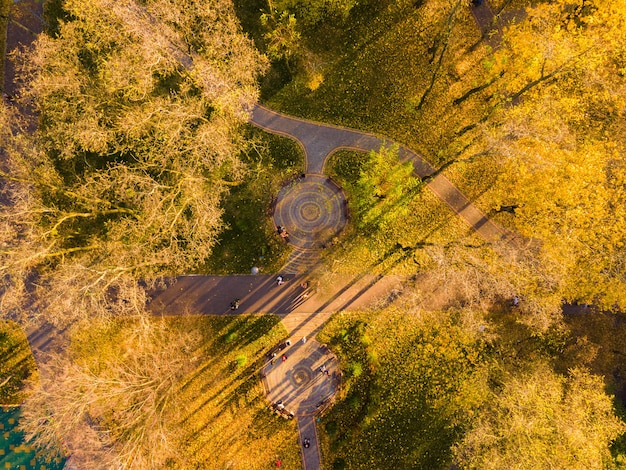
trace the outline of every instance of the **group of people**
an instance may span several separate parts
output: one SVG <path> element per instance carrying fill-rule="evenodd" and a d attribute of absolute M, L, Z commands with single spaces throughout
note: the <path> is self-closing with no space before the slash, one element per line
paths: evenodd
<path fill-rule="evenodd" d="M 278 235 L 282 237 L 285 242 L 289 243 L 289 235 L 284 226 L 279 226 L 278 225 L 277 230 Z"/>

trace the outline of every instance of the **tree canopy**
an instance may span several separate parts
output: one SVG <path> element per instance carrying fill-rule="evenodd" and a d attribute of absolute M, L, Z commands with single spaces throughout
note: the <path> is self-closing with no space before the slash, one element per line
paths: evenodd
<path fill-rule="evenodd" d="M 538 365 L 534 371 L 515 376 L 506 381 L 502 389 L 478 417 L 475 425 L 455 450 L 461 468 L 484 469 L 519 468 L 551 469 L 556 468 L 582 469 L 591 468 L 604 468 L 610 459 L 609 444 L 624 431 L 624 423 L 615 416 L 611 399 L 603 390 L 604 386 L 602 379 L 579 369 L 572 370 L 567 378 L 551 371 L 546 365 Z"/>
<path fill-rule="evenodd" d="M 35 109 L 39 122 L 33 139 L 27 139 L 25 127 L 10 109 L 3 108 L 3 145 L 7 150 L 9 170 L 2 175 L 9 204 L 2 207 L 3 248 L 1 253 L 4 290 L 3 311 L 12 312 L 34 294 L 35 305 L 46 309 L 51 322 L 66 317 L 140 310 L 145 300 L 135 290 L 137 278 L 148 280 L 164 274 L 190 271 L 209 254 L 222 225 L 220 202 L 229 187 L 239 182 L 245 171 L 237 155 L 246 144 L 240 129 L 257 97 L 256 77 L 263 71 L 266 63 L 241 31 L 228 0 L 172 2 L 157 0 L 144 3 L 70 0 L 63 4 L 68 20 L 61 21 L 57 35 L 41 35 L 21 58 L 21 71 L 24 82 L 21 97 Z"/>
<path fill-rule="evenodd" d="M 23 405 L 20 427 L 26 432 L 26 438 L 40 449 L 52 453 L 59 449 L 59 439 L 61 435 L 72 452 L 72 465 L 82 468 L 163 468 L 168 459 L 180 458 L 179 433 L 177 429 L 178 407 L 174 404 L 181 380 L 195 365 L 196 356 L 192 356 L 200 340 L 199 331 L 182 332 L 166 320 L 139 318 L 129 322 L 90 321 L 82 330 L 76 329 L 72 346 L 73 354 L 54 354 L 47 363 L 38 383 L 31 384 L 30 395 Z M 98 350 L 94 344 L 99 344 L 103 338 L 115 338 L 115 345 Z"/>
<path fill-rule="evenodd" d="M 494 187 L 493 198 L 503 206 L 514 207 L 513 228 L 527 237 L 540 240 L 542 245 L 538 260 L 556 273 L 556 287 L 562 298 L 596 303 L 603 308 L 626 307 L 624 293 L 625 255 L 623 241 L 626 230 L 624 215 L 624 128 L 626 85 L 623 59 L 626 55 L 626 11 L 622 5 L 601 1 L 572 3 L 565 1 L 541 3 L 526 10 L 526 18 L 507 27 L 503 36 L 503 47 L 496 51 L 488 67 L 495 89 L 491 99 L 499 101 L 494 112 L 482 127 L 481 142 L 501 167 L 501 175 Z"/>
<path fill-rule="evenodd" d="M 377 151 L 371 151 L 367 160 L 361 169 L 360 174 L 355 186 L 354 197 L 355 209 L 358 215 L 357 225 L 364 229 L 373 229 L 377 228 L 384 232 L 392 232 L 397 221 L 408 216 L 410 208 L 408 203 L 422 186 L 421 181 L 413 175 L 413 165 L 411 161 L 400 163 L 398 155 L 398 146 L 383 146 Z"/>

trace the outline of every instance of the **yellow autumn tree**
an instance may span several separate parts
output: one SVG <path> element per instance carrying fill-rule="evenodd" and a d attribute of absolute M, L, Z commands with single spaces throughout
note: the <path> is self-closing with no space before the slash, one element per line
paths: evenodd
<path fill-rule="evenodd" d="M 474 143 L 473 152 L 483 151 L 497 164 L 500 175 L 491 195 L 495 208 L 506 206 L 514 208 L 514 215 L 507 219 L 515 230 L 529 238 L 537 239 L 541 246 L 536 258 L 539 266 L 556 273 L 553 289 L 566 300 L 592 302 L 604 308 L 626 307 L 624 276 L 626 256 L 623 241 L 626 237 L 626 221 L 624 217 L 624 119 L 626 111 L 626 83 L 623 59 L 626 55 L 626 8 L 621 4 L 599 0 L 592 2 L 554 1 L 527 8 L 527 17 L 505 29 L 502 48 L 495 52 L 490 66 L 498 92 L 492 96 L 495 111 L 480 129 L 482 134 Z"/>
<path fill-rule="evenodd" d="M 502 389 L 486 402 L 473 427 L 453 450 L 460 468 L 486 470 L 491 469 L 516 468 L 550 469 L 559 468 L 577 469 L 604 468 L 611 459 L 609 446 L 626 428 L 625 424 L 614 414 L 611 398 L 605 393 L 602 379 L 579 369 L 572 370 L 567 377 L 560 376 L 543 364 L 536 364 L 533 371 L 508 378 Z"/>

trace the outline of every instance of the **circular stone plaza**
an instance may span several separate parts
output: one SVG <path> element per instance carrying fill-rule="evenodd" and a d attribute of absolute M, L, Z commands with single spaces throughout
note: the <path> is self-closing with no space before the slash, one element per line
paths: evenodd
<path fill-rule="evenodd" d="M 283 227 L 289 235 L 289 241 L 292 245 L 304 249 L 311 249 L 322 248 L 334 237 L 339 234 L 346 224 L 346 200 L 340 187 L 335 184 L 330 178 L 318 175 L 302 175 L 282 188 L 278 195 L 274 212 L 274 221 L 277 227 Z"/>
<path fill-rule="evenodd" d="M 298 333 L 298 327 L 292 333 L 292 337 L 275 348 L 268 356 L 268 361 L 261 374 L 268 399 L 277 412 L 287 417 L 313 416 L 327 405 L 340 384 L 340 373 L 337 358 L 323 345 Z M 323 248 L 329 241 L 343 230 L 347 221 L 346 200 L 341 189 L 330 178 L 320 175 L 303 174 L 286 184 L 278 194 L 274 212 L 274 221 L 277 227 L 282 227 L 289 233 L 289 243 L 298 249 L 310 250 Z M 316 314 L 312 313 L 301 320 L 303 324 Z"/>

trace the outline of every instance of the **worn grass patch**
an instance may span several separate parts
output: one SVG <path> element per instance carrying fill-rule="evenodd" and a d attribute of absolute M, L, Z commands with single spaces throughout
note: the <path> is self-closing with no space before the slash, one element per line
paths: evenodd
<path fill-rule="evenodd" d="M 240 315 L 219 317 L 198 316 L 167 319 L 171 326 L 182 331 L 199 331 L 201 338 L 199 347 L 190 354 L 195 367 L 179 384 L 176 401 L 168 412 L 168 416 L 176 416 L 167 424 L 178 431 L 182 461 L 170 461 L 167 468 L 186 469 L 215 469 L 250 470 L 272 468 L 276 460 L 281 459 L 285 468 L 298 468 L 300 463 L 295 424 L 271 413 L 259 379 L 259 371 L 269 350 L 288 335 L 276 316 Z M 84 331 L 74 337 L 72 346 L 75 354 L 83 360 L 104 361 L 109 354 L 116 354 L 117 343 L 130 332 L 130 325 L 119 322 L 110 325 L 105 332 Z"/>
<path fill-rule="evenodd" d="M 36 372 L 36 365 L 26 337 L 22 329 L 16 323 L 5 321 L 0 322 L 0 404 L 19 404 L 23 401 L 24 397 L 22 390 L 23 381 L 27 379 L 34 379 Z"/>
<path fill-rule="evenodd" d="M 259 267 L 261 272 L 275 272 L 284 264 L 290 248 L 277 236 L 272 217 L 272 204 L 283 182 L 304 170 L 304 157 L 300 148 L 293 140 L 273 135 L 250 126 L 247 130 L 248 138 L 256 143 L 243 157 L 249 167 L 249 175 L 243 184 L 232 189 L 230 194 L 223 203 L 225 229 L 221 234 L 211 256 L 201 269 L 201 273 L 222 274 L 249 273 L 253 266 Z"/>

